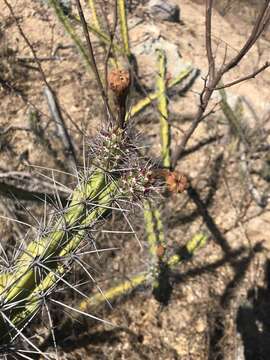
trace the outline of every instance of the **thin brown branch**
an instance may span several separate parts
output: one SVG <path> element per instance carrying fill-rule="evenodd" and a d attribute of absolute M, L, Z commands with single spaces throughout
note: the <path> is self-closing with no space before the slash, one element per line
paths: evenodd
<path fill-rule="evenodd" d="M 205 112 L 214 91 L 218 89 L 218 85 L 225 73 L 226 73 L 234 67 L 239 64 L 242 59 L 249 51 L 259 38 L 262 33 L 269 24 L 270 20 L 270 0 L 266 0 L 256 20 L 251 33 L 245 44 L 235 57 L 226 64 L 223 64 L 218 71 L 216 71 L 215 58 L 213 57 L 211 37 L 211 25 L 213 4 L 213 0 L 206 0 L 206 19 L 205 26 L 206 46 L 208 62 L 208 74 L 202 91 L 200 95 L 200 102 L 198 110 L 191 125 L 178 145 L 177 145 L 172 157 L 172 168 L 175 168 L 179 159 L 183 153 L 186 146 L 190 138 L 202 120 L 206 117 Z M 240 82 L 256 76 L 260 72 L 264 70 L 270 65 L 268 61 L 264 66 L 252 74 L 219 88 L 231 86 Z"/>
<path fill-rule="evenodd" d="M 36 52 L 33 46 L 24 32 L 14 12 L 12 7 L 8 1 L 9 0 L 4 0 L 4 1 L 10 12 L 16 24 L 18 30 L 20 34 L 26 43 L 32 53 L 43 81 L 45 85 L 45 91 L 49 91 L 51 99 L 54 105 L 54 114 L 56 111 L 58 116 L 57 118 L 59 123 L 63 129 L 63 132 L 65 136 L 65 141 L 69 144 L 69 148 L 68 152 L 72 155 L 75 166 L 77 162 L 76 153 L 74 147 L 66 126 L 57 97 L 49 83 L 44 72 Z"/>
<path fill-rule="evenodd" d="M 206 5 L 206 48 L 208 61 L 209 69 L 209 78 L 210 82 L 214 79 L 215 73 L 215 64 L 212 47 L 212 40 L 211 36 L 212 32 L 212 16 L 213 0 L 207 0 Z"/>
<path fill-rule="evenodd" d="M 88 28 L 84 15 L 80 1 L 81 0 L 76 0 L 76 4 L 79 15 L 82 25 L 84 34 L 87 44 L 87 46 L 94 73 L 104 105 L 105 115 L 108 123 L 112 123 L 111 122 L 114 118 L 108 102 L 108 97 L 103 86 L 96 63 L 92 45 Z"/>
<path fill-rule="evenodd" d="M 2 131 L 0 131 L 0 136 L 3 135 L 5 135 L 12 131 L 22 131 L 31 132 L 32 130 L 32 129 L 28 127 L 16 126 L 8 125 L 10 126 L 8 126 Z"/>
<path fill-rule="evenodd" d="M 115 0 L 114 10 L 113 19 L 113 27 L 112 32 L 109 28 L 109 24 L 107 24 L 110 37 L 110 43 L 108 48 L 107 51 L 105 59 L 105 83 L 106 93 L 108 93 L 108 64 L 111 53 L 113 47 L 113 43 L 116 31 L 118 19 L 118 13 L 117 9 L 118 3 L 117 5 L 117 0 Z M 108 23 L 108 18 L 107 21 Z M 106 19 L 106 16 L 105 17 Z"/>
<path fill-rule="evenodd" d="M 226 84 L 225 85 L 216 87 L 215 90 L 218 90 L 230 87 L 234 85 L 238 84 L 242 82 L 256 77 L 256 76 L 267 68 L 270 67 L 270 62 L 267 61 L 264 65 L 255 71 L 253 73 L 231 82 Z"/>
<path fill-rule="evenodd" d="M 49 83 L 47 81 L 46 77 L 39 60 L 36 52 L 34 48 L 25 34 L 14 12 L 12 7 L 8 1 L 9 0 L 4 0 L 4 2 L 8 8 L 16 24 L 18 30 L 20 34 L 24 40 L 31 51 L 32 53 L 39 70 L 39 71 L 44 83 L 46 84 L 46 86 L 50 87 Z"/>
<path fill-rule="evenodd" d="M 0 75 L 0 84 L 2 88 L 8 92 L 12 92 L 17 95 L 21 97 L 23 101 L 27 104 L 28 102 L 27 96 L 19 89 L 12 84 L 7 80 L 3 78 Z"/>
<path fill-rule="evenodd" d="M 17 88 L 12 84 L 0 76 L 0 85 L 7 91 L 15 94 L 15 95 L 20 97 L 24 103 L 24 104 L 28 106 L 29 105 L 34 109 L 40 113 L 40 114 L 46 118 L 50 119 L 50 117 L 45 113 L 38 109 L 36 105 L 28 99 L 27 95 L 21 90 Z"/>
<path fill-rule="evenodd" d="M 249 51 L 258 39 L 268 24 L 270 19 L 270 0 L 266 0 L 264 5 L 263 5 L 254 25 L 251 33 L 245 44 L 236 56 L 222 69 L 221 70 L 222 74 L 223 74 L 227 72 L 238 64 L 242 59 Z"/>
<path fill-rule="evenodd" d="M 53 185 L 48 182 L 43 180 L 39 177 L 35 177 L 33 174 L 24 172 L 8 171 L 6 169 L 0 172 L 0 194 L 5 197 L 13 199 L 24 200 L 29 201 L 42 202 L 46 201 L 50 203 L 55 203 L 55 193 L 57 192 L 60 196 L 62 203 L 66 204 L 69 193 L 65 188 L 53 183 Z"/>
<path fill-rule="evenodd" d="M 215 108 L 217 105 L 216 103 L 211 110 L 205 114 L 204 113 L 204 109 L 200 106 L 199 109 L 190 127 L 185 133 L 180 143 L 177 147 L 173 155 L 172 160 L 172 164 L 171 166 L 174 170 L 176 166 L 178 161 L 185 151 L 185 148 L 190 138 L 196 129 L 200 122 L 210 115 L 214 113 L 215 112 Z M 207 100 L 211 93 L 207 93 L 207 97 L 206 100 Z"/>

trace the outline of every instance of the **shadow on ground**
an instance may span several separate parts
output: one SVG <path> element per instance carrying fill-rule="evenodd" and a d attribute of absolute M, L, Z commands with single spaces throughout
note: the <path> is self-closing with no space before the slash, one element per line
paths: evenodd
<path fill-rule="evenodd" d="M 239 307 L 237 315 L 237 330 L 241 335 L 243 343 L 245 359 L 248 360 L 268 360 L 270 357 L 270 287 L 270 261 L 268 260 L 266 264 L 265 279 L 266 287 L 253 288 L 248 291 L 246 303 Z"/>

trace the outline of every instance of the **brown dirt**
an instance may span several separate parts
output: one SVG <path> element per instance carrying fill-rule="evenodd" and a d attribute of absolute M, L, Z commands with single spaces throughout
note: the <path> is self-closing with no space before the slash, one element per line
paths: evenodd
<path fill-rule="evenodd" d="M 165 222 L 169 253 L 182 246 L 200 230 L 210 235 L 207 245 L 198 251 L 192 260 L 183 262 L 172 274 L 172 293 L 167 307 L 157 303 L 149 289 L 141 289 L 116 302 L 111 310 L 105 307 L 99 310 L 99 316 L 109 321 L 112 325 L 83 321 L 69 330 L 70 335 L 59 348 L 59 359 L 161 359 L 201 360 L 206 359 L 242 360 L 244 350 L 253 356 L 245 359 L 257 359 L 254 354 L 266 354 L 268 349 L 264 342 L 269 334 L 269 300 L 267 279 L 270 224 L 269 205 L 263 209 L 254 203 L 239 169 L 239 158 L 224 139 L 229 129 L 218 112 L 198 128 L 188 146 L 191 151 L 182 160 L 179 168 L 188 174 L 204 202 L 208 212 L 203 219 L 200 213 L 187 194 L 175 194 L 167 201 L 162 201 L 161 209 Z M 25 104 L 20 95 L 1 89 L 0 127 L 29 127 L 28 116 L 29 107 L 34 105 L 43 113 L 42 124 L 47 124 L 47 136 L 52 141 L 60 161 L 65 159 L 53 123 L 49 122 L 49 114 L 43 94 L 43 85 L 34 63 L 27 63 L 30 67 L 22 67 L 18 59 L 32 56 L 20 35 L 2 0 L 0 2 L 2 11 L 0 21 L 1 51 L 0 58 L 4 71 L 0 75 L 18 89 L 18 93 L 28 96 Z M 90 138 L 100 126 L 102 111 L 94 79 L 88 74 L 74 47 L 58 50 L 62 60 L 41 61 L 48 80 L 57 93 L 61 106 L 73 121 L 67 120 L 67 126 L 72 135 L 78 153 L 82 153 L 84 138 L 75 125 L 83 129 L 85 135 Z M 182 58 L 201 70 L 201 75 L 190 90 L 181 97 L 176 97 L 172 102 L 173 124 L 185 131 L 198 104 L 198 91 L 202 88 L 203 78 L 207 70 L 204 39 L 204 7 L 201 1 L 180 0 L 182 24 L 156 23 L 162 35 L 178 46 Z M 133 236 L 106 237 L 102 246 L 114 246 L 120 249 L 111 256 L 91 259 L 91 263 L 97 270 L 101 288 L 105 289 L 130 275 L 150 267 L 150 262 L 142 229 L 142 214 L 135 213 L 132 220 L 144 247 L 142 251 Z M 55 18 L 51 11 L 32 0 L 17 0 L 13 5 L 21 25 L 35 48 L 39 57 L 49 57 L 57 45 L 72 45 L 71 41 Z M 36 173 L 35 166 L 56 168 L 55 158 L 47 154 L 39 140 L 30 131 L 12 130 L 1 136 L 0 168 L 4 171 L 24 171 Z M 219 2 L 214 15 L 214 44 L 218 46 L 217 57 L 222 62 L 226 43 L 228 49 L 227 56 L 233 56 L 244 42 L 252 22 L 254 9 L 244 3 L 223 12 L 225 5 Z M 258 125 L 251 119 L 250 126 L 259 128 L 269 109 L 269 97 L 270 71 L 268 70 L 251 81 L 240 84 L 229 90 L 231 96 L 243 96 L 251 102 L 260 120 Z M 228 82 L 252 72 L 254 68 L 269 58 L 269 34 L 266 34 L 236 69 L 223 80 Z M 156 113 L 141 114 L 137 128 L 155 151 L 158 147 L 159 126 Z M 14 243 L 15 225 L 0 218 L 1 238 L 2 243 Z M 16 205 L 3 197 L 0 202 L 20 219 L 32 220 Z M 212 141 L 192 152 L 192 147 L 214 135 L 223 136 L 223 140 Z M 149 20 L 144 12 L 144 6 L 139 5 L 134 14 L 145 16 L 143 27 Z M 43 208 L 27 203 L 28 208 L 40 217 Z M 63 175 L 55 176 L 72 188 L 73 180 Z M 269 187 L 266 182 L 256 178 L 256 183 L 261 190 Z M 262 169 L 264 156 L 254 161 L 254 166 Z M 38 341 L 48 333 L 46 329 L 39 329 Z M 16 53 L 7 59 L 7 51 L 10 47 Z M 175 130 L 173 142 L 180 136 L 182 132 Z M 136 33 L 131 33 L 131 44 L 137 40 Z M 241 10 L 245 15 L 239 18 L 235 9 Z M 114 226 L 115 219 L 111 219 L 107 227 Z M 251 320 L 244 324 L 243 314 Z M 24 233 L 25 229 L 19 225 L 19 232 Z M 263 126 L 270 127 L 269 119 Z M 118 228 L 122 230 L 122 224 L 116 223 Z M 253 325 L 253 332 L 248 332 Z"/>

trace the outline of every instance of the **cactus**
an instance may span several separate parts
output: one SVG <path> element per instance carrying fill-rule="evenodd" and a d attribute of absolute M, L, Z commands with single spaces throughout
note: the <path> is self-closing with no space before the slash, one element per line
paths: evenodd
<path fill-rule="evenodd" d="M 129 292 L 137 288 L 142 285 L 147 286 L 145 285 L 151 284 L 151 280 L 149 274 L 150 273 L 146 271 L 135 275 L 128 280 L 121 283 L 113 287 L 106 291 L 103 295 L 98 293 L 94 295 L 88 299 L 82 301 L 79 308 L 82 312 L 88 309 L 94 309 L 99 306 L 106 301 L 113 301 L 119 297 L 125 295 Z M 185 247 L 186 252 L 191 258 L 196 251 L 205 245 L 207 240 L 207 236 L 203 234 L 196 234 L 193 238 L 188 241 Z M 172 255 L 168 260 L 169 267 L 173 269 L 180 263 L 185 259 L 179 255 Z"/>
<path fill-rule="evenodd" d="M 101 31 L 101 28 L 97 12 L 96 8 L 96 4 L 94 0 L 88 0 L 88 5 L 91 10 L 92 20 L 92 22 L 95 28 L 99 31 Z"/>
<path fill-rule="evenodd" d="M 36 232 L 35 237 L 28 245 L 20 248 L 18 257 L 14 259 L 12 267 L 7 267 L 0 276 L 0 352 L 5 353 L 14 348 L 15 340 L 21 338 L 28 343 L 35 352 L 41 354 L 48 359 L 24 334 L 24 330 L 35 317 L 48 300 L 61 304 L 52 298 L 59 283 L 63 283 L 84 297 L 88 298 L 69 282 L 68 274 L 72 267 L 75 257 L 89 230 L 95 229 L 112 210 L 119 200 L 145 200 L 145 217 L 149 227 L 148 235 L 154 239 L 150 241 L 151 252 L 158 265 L 165 255 L 159 251 L 159 245 L 165 250 L 166 245 L 163 230 L 161 215 L 157 209 L 152 209 L 146 199 L 149 191 L 155 189 L 155 181 L 149 161 L 144 161 L 130 137 L 126 128 L 130 114 L 126 114 L 125 103 L 130 84 L 128 75 L 126 83 L 122 84 L 124 78 L 123 71 L 118 69 L 116 74 L 121 73 L 120 82 L 115 83 L 115 79 L 109 83 L 116 95 L 116 103 L 118 110 L 117 127 L 101 132 L 90 153 L 92 162 L 91 168 L 78 175 L 79 181 L 65 207 L 57 210 L 45 228 L 41 228 Z M 167 119 L 167 104 L 165 96 L 166 87 L 170 88 L 180 82 L 190 74 L 191 69 L 187 68 L 167 84 L 165 77 L 165 54 L 160 54 L 159 60 L 160 78 L 157 83 L 157 93 L 152 94 L 132 109 L 131 116 L 137 113 L 154 100 L 158 99 L 160 113 Z M 78 48 L 81 55 L 86 63 L 88 70 L 93 71 L 93 65 L 69 18 L 64 13 L 56 0 L 49 0 L 50 5 L 54 8 L 55 13 L 69 35 Z M 123 49 L 113 44 L 112 49 L 126 55 L 129 59 L 131 55 L 129 43 L 125 5 L 125 1 L 119 1 L 118 5 Z M 127 283 L 120 285 L 107 294 L 112 299 L 143 283 L 154 282 L 152 274 L 145 272 L 134 277 L 131 286 Z M 163 165 L 169 168 L 170 158 L 170 140 L 169 136 L 170 130 L 161 120 L 162 132 Z M 110 46 L 111 38 L 101 32 L 100 27 L 95 17 L 97 29 L 89 27 L 105 44 Z M 98 303 L 102 302 L 102 296 L 95 295 L 91 300 Z M 88 1 L 90 6 L 95 13 L 95 1 Z M 151 229 L 154 220 L 156 228 Z M 77 312 L 82 313 L 84 305 Z M 169 262 L 167 258 L 163 261 Z"/>
<path fill-rule="evenodd" d="M 131 108 L 128 114 L 127 113 L 127 117 L 131 118 L 137 115 L 154 101 L 156 100 L 161 96 L 162 92 L 158 91 L 157 91 L 147 95 L 146 97 L 140 100 L 134 105 Z M 191 74 L 193 70 L 191 66 L 187 66 L 187 67 L 181 70 L 177 76 L 169 81 L 168 80 L 167 88 L 170 89 L 180 83 L 184 80 Z"/>
<path fill-rule="evenodd" d="M 145 195 L 152 186 L 147 175 L 149 164 L 145 165 L 141 163 L 141 159 L 136 155 L 136 149 L 125 132 L 119 129 L 102 134 L 93 151 L 96 155 L 95 160 L 99 165 L 88 171 L 73 192 L 71 199 L 65 209 L 55 214 L 51 225 L 39 233 L 36 238 L 24 249 L 16 260 L 12 271 L 6 271 L 0 277 L 0 345 L 6 345 L 15 337 L 22 334 L 21 329 L 33 318 L 49 295 L 53 292 L 56 285 L 60 282 L 69 283 L 63 278 L 70 269 L 73 261 L 73 257 L 83 240 L 87 232 L 91 229 L 111 211 L 114 201 L 132 196 L 137 198 Z"/>
<path fill-rule="evenodd" d="M 121 34 L 124 50 L 127 57 L 130 58 L 131 54 L 129 43 L 129 39 L 128 30 L 126 13 L 125 0 L 119 0 L 118 3 L 118 8 L 120 23 Z"/>
<path fill-rule="evenodd" d="M 157 53 L 158 53 L 157 65 L 158 71 L 157 86 L 157 93 L 159 94 L 158 101 L 158 108 L 160 116 L 160 133 L 162 152 L 162 163 L 164 168 L 170 168 L 171 164 L 171 158 L 170 160 L 171 155 L 170 146 L 171 141 L 170 128 L 168 121 L 168 106 L 166 88 L 166 57 L 164 51 L 158 49 Z"/>

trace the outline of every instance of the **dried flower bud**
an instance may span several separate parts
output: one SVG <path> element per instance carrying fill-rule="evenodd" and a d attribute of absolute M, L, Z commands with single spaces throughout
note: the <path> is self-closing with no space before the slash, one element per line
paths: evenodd
<path fill-rule="evenodd" d="M 179 172 L 175 171 L 170 171 L 166 169 L 153 169 L 151 173 L 149 174 L 152 174 L 152 182 L 155 180 L 159 179 L 161 177 L 165 179 L 168 189 L 170 192 L 181 193 L 188 188 L 188 177 L 183 174 Z"/>
<path fill-rule="evenodd" d="M 168 188 L 170 192 L 182 193 L 183 191 L 187 189 L 188 185 L 188 180 L 186 176 L 176 171 L 172 171 L 174 172 L 168 172 L 166 175 L 166 181 Z"/>
<path fill-rule="evenodd" d="M 116 95 L 117 96 L 121 96 L 126 93 L 129 88 L 131 79 L 130 78 L 130 74 L 128 70 L 123 69 L 119 70 L 120 69 L 114 69 L 109 73 L 108 78 L 108 83 L 109 87 Z"/>
<path fill-rule="evenodd" d="M 162 258 L 164 256 L 166 248 L 165 250 L 165 247 L 161 244 L 159 244 L 156 249 L 156 254 L 158 258 Z"/>

